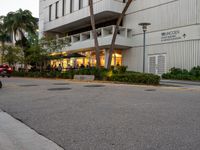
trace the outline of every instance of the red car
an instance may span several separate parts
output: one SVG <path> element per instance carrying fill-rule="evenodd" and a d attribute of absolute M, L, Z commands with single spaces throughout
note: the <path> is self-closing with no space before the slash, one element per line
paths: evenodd
<path fill-rule="evenodd" d="M 10 77 L 12 72 L 13 72 L 13 69 L 7 65 L 0 65 L 0 76 L 5 77 L 5 76 Z"/>

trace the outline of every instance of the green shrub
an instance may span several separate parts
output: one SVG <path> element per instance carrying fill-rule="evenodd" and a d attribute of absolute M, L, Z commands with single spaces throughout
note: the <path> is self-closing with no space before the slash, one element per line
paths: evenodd
<path fill-rule="evenodd" d="M 150 85 L 158 85 L 160 81 L 160 77 L 156 75 L 151 74 L 137 73 L 126 73 L 122 74 L 114 74 L 108 79 L 112 81 L 117 81 L 121 82 L 130 83 L 145 84 Z"/>
<path fill-rule="evenodd" d="M 73 79 L 73 78 L 75 74 L 76 73 L 72 70 L 62 73 L 62 78 L 67 79 Z"/>
<path fill-rule="evenodd" d="M 117 73 L 121 74 L 126 72 L 128 67 L 126 66 L 117 66 L 116 69 Z"/>
<path fill-rule="evenodd" d="M 174 68 L 176 67 L 170 69 L 170 73 L 174 75 L 182 74 L 182 69 L 178 68 Z"/>
<path fill-rule="evenodd" d="M 193 67 L 190 71 L 190 73 L 191 75 L 196 77 L 199 78 L 200 76 L 200 66 L 196 66 L 198 67 Z"/>
<path fill-rule="evenodd" d="M 12 73 L 12 76 L 21 77 L 26 77 L 27 73 L 23 72 L 19 72 L 15 71 Z"/>
<path fill-rule="evenodd" d="M 196 66 L 198 67 L 194 67 L 189 71 L 185 69 L 175 68 L 170 69 L 170 72 L 168 73 L 163 74 L 162 77 L 162 78 L 167 79 L 183 80 L 189 80 L 193 81 L 200 80 L 200 66 Z"/>
<path fill-rule="evenodd" d="M 36 78 L 40 77 L 51 78 L 58 78 L 69 79 L 73 79 L 74 75 L 94 75 L 96 80 L 106 80 L 122 82 L 129 83 L 143 84 L 154 85 L 158 85 L 160 80 L 160 77 L 156 75 L 151 74 L 137 73 L 139 72 L 124 71 L 127 69 L 123 68 L 119 69 L 119 71 L 115 70 L 108 70 L 104 68 L 99 69 L 95 68 L 84 68 L 86 69 L 72 70 L 66 72 L 62 72 L 62 73 L 57 71 L 45 72 L 15 72 L 14 71 L 13 76 L 24 77 L 32 77 Z"/>

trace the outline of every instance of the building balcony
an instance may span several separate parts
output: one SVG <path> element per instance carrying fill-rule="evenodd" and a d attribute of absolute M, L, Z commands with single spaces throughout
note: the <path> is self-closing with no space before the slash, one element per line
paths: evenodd
<path fill-rule="evenodd" d="M 70 41 L 70 46 L 66 46 L 62 51 L 67 52 L 75 51 L 79 51 L 94 50 L 94 38 L 91 30 L 87 32 L 85 32 L 74 35 L 69 36 L 60 38 L 61 39 L 65 39 L 69 41 Z M 118 49 L 126 49 L 132 47 L 133 40 L 132 39 L 132 29 L 129 29 L 124 27 L 120 27 L 118 33 L 115 44 L 116 45 L 115 48 Z M 115 27 L 116 26 L 107 26 L 109 27 L 105 27 L 97 29 L 98 39 L 100 48 L 103 49 L 109 49 L 112 39 Z"/>
<path fill-rule="evenodd" d="M 82 8 L 71 13 L 65 14 L 64 16 L 60 16 L 56 19 L 52 19 L 50 22 L 48 19 L 45 21 L 44 22 L 44 32 L 51 32 L 64 33 L 83 28 L 90 26 L 90 15 L 89 6 L 86 6 Z M 97 24 L 112 20 L 116 19 L 122 11 L 124 7 L 125 3 L 124 5 L 123 0 L 99 0 L 94 3 L 94 9 L 95 19 Z M 44 11 L 46 11 L 46 14 L 48 14 L 48 9 Z"/>

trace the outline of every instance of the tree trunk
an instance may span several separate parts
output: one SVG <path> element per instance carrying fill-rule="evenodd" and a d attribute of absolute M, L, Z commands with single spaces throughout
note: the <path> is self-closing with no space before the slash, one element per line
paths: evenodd
<path fill-rule="evenodd" d="M 4 63 L 4 59 L 5 51 L 5 45 L 3 44 L 5 44 L 2 40 L 2 50 L 1 63 L 2 65 Z"/>
<path fill-rule="evenodd" d="M 89 0 L 90 12 L 91 23 L 94 40 L 96 55 L 96 64 L 97 68 L 100 68 L 101 64 L 100 63 L 100 50 L 98 40 L 96 29 L 95 24 L 94 14 L 93 5 L 93 0 Z"/>
<path fill-rule="evenodd" d="M 128 0 L 128 1 L 125 6 L 117 21 L 115 29 L 113 35 L 112 41 L 110 47 L 108 61 L 107 65 L 107 69 L 110 69 L 111 67 L 112 57 L 113 51 L 115 47 L 115 43 L 117 35 L 119 28 L 119 26 L 122 20 L 125 15 L 125 14 L 128 9 L 130 5 L 133 0 Z"/>

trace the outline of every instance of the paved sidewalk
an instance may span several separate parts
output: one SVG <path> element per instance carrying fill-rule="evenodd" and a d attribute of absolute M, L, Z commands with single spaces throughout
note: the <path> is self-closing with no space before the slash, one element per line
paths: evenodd
<path fill-rule="evenodd" d="M 161 80 L 161 84 L 175 84 L 186 85 L 199 86 L 200 86 L 200 82 L 191 81 L 179 80 Z"/>
<path fill-rule="evenodd" d="M 19 121 L 15 119 L 6 113 L 0 110 L 0 150 L 64 150 L 51 141 L 42 136 L 38 134 L 33 130 L 28 127 Z"/>

